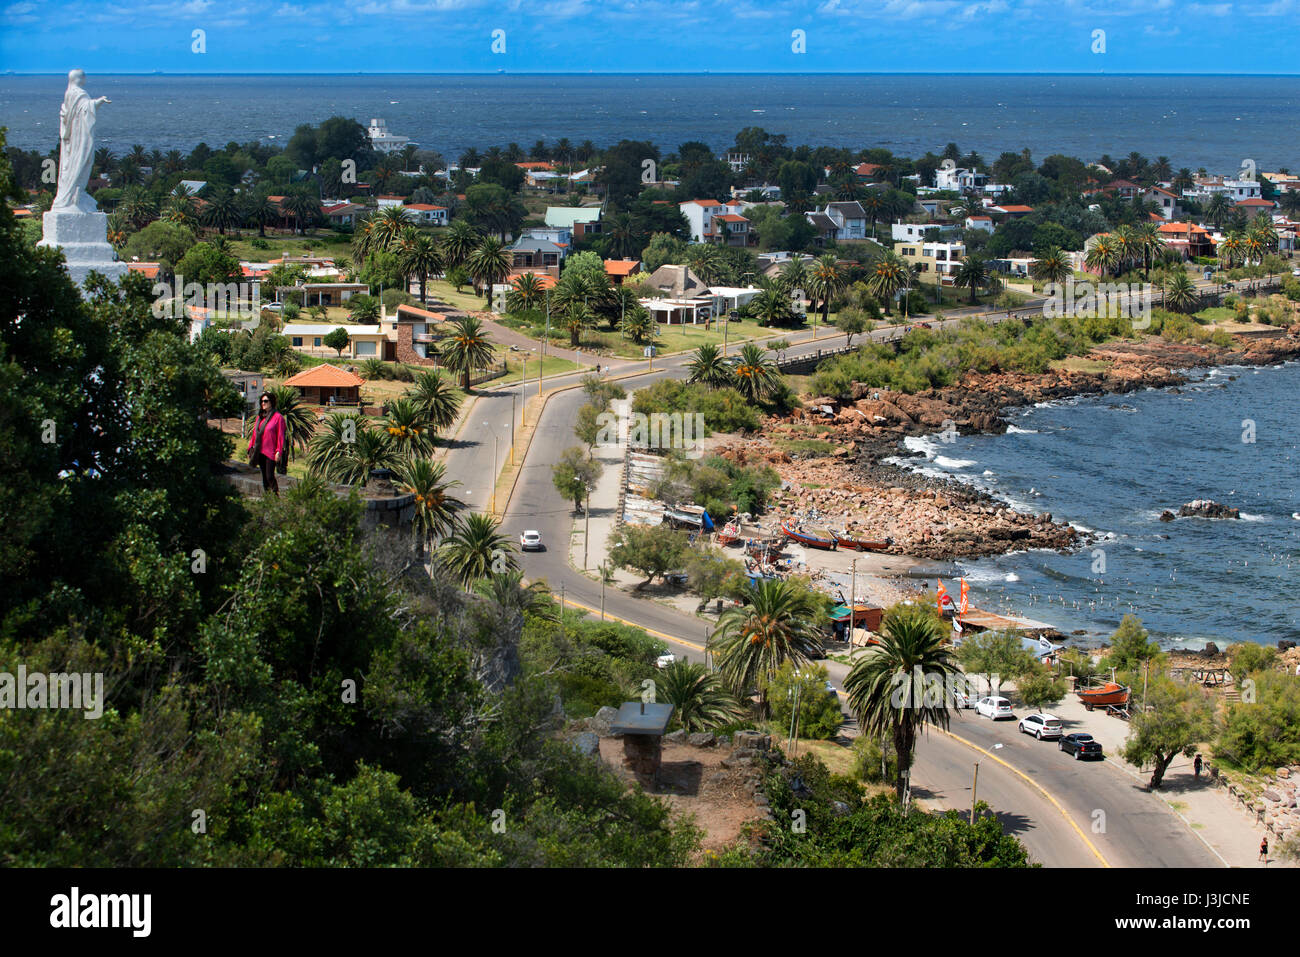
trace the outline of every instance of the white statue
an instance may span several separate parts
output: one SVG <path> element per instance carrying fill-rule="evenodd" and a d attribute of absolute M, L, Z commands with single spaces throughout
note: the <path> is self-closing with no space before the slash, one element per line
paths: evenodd
<path fill-rule="evenodd" d="M 69 72 L 69 81 L 60 112 L 60 156 L 57 194 L 52 205 L 51 210 L 79 210 L 83 212 L 97 212 L 97 204 L 86 191 L 93 163 L 94 142 L 93 133 L 99 104 L 112 102 L 105 96 L 93 100 L 84 89 L 85 73 L 78 68 Z"/>
<path fill-rule="evenodd" d="M 51 209 L 43 215 L 43 237 L 38 246 L 57 247 L 63 254 L 69 276 L 79 287 L 92 271 L 115 280 L 129 271 L 128 264 L 118 261 L 112 246 L 107 241 L 107 214 L 98 211 L 97 204 L 87 191 L 93 161 L 94 141 L 93 133 L 99 104 L 110 102 L 107 97 L 92 98 L 83 90 L 84 74 L 80 69 L 71 71 L 60 114 L 60 154 L 57 193 Z"/>

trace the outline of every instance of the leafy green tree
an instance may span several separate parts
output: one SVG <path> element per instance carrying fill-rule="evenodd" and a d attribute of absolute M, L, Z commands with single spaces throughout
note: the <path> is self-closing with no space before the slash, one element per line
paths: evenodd
<path fill-rule="evenodd" d="M 811 664 L 796 668 L 792 662 L 786 661 L 768 683 L 767 697 L 772 703 L 772 721 L 787 734 L 795 720 L 795 703 L 797 695 L 798 707 L 796 733 L 799 737 L 824 740 L 835 737 L 843 723 L 844 717 L 837 694 L 827 689 L 828 671 L 824 665 Z"/>
<path fill-rule="evenodd" d="M 846 347 L 851 346 L 852 338 L 870 329 L 872 324 L 865 312 L 859 309 L 852 308 L 842 310 L 837 316 L 835 324 L 839 331 L 844 333 L 846 338 Z"/>
<path fill-rule="evenodd" d="M 1145 698 L 1147 710 L 1138 710 L 1130 720 L 1130 730 L 1122 751 L 1123 759 L 1141 768 L 1149 763 L 1154 767 L 1148 786 L 1152 789 L 1159 789 L 1169 765 L 1180 753 L 1192 757 L 1200 743 L 1211 736 L 1213 723 L 1212 703 L 1203 690 L 1194 684 L 1177 682 L 1163 675 L 1159 675 L 1149 680 Z"/>
<path fill-rule="evenodd" d="M 1252 672 L 1239 671 L 1235 664 L 1233 669 L 1243 700 L 1228 704 L 1222 727 L 1214 741 L 1213 749 L 1216 761 L 1254 773 L 1300 762 L 1300 722 L 1300 686 L 1292 675 L 1269 669 Z"/>
<path fill-rule="evenodd" d="M 956 652 L 957 658 L 966 674 L 983 676 L 989 681 L 990 693 L 996 694 L 1002 680 L 1016 680 L 1035 671 L 1036 661 L 1034 654 L 1026 649 L 1019 635 L 1012 631 L 999 631 L 989 630 L 964 637 Z"/>
<path fill-rule="evenodd" d="M 958 672 L 957 663 L 944 643 L 946 635 L 938 618 L 925 607 L 896 605 L 887 612 L 882 623 L 880 643 L 867 648 L 856 660 L 844 684 L 849 706 L 864 733 L 891 739 L 898 758 L 899 775 L 895 787 L 901 802 L 907 790 L 917 735 L 930 724 L 946 730 L 949 720 L 947 688 Z"/>
<path fill-rule="evenodd" d="M 697 612 L 703 611 L 708 602 L 718 597 L 732 597 L 741 595 L 746 582 L 743 564 L 716 548 L 697 546 L 687 550 L 682 562 L 682 567 L 687 576 L 687 586 L 700 599 Z"/>
<path fill-rule="evenodd" d="M 1110 637 L 1110 649 L 1104 665 L 1122 671 L 1139 671 L 1147 662 L 1154 662 L 1162 656 L 1159 645 L 1152 639 L 1143 627 L 1140 619 L 1133 615 L 1126 613 L 1117 629 Z"/>
<path fill-rule="evenodd" d="M 610 540 L 609 558 L 618 566 L 638 571 L 646 575 L 646 580 L 638 585 L 638 589 L 648 586 L 655 578 L 680 567 L 686 547 L 686 537 L 684 533 L 672 529 L 666 525 L 652 526 L 624 525 L 616 530 Z"/>
<path fill-rule="evenodd" d="M 1027 706 L 1035 708 L 1041 713 L 1045 706 L 1055 705 L 1065 697 L 1067 690 L 1065 682 L 1046 668 L 1040 667 L 1017 679 L 1017 689 L 1019 696 Z"/>
<path fill-rule="evenodd" d="M 580 447 L 574 446 L 564 451 L 553 467 L 553 482 L 556 489 L 567 499 L 573 501 L 575 513 L 582 509 L 587 495 L 595 486 L 603 471 L 603 467 L 600 462 L 592 458 Z"/>
<path fill-rule="evenodd" d="M 208 243 L 198 243 L 190 248 L 176 265 L 176 275 L 183 276 L 187 286 L 191 281 L 203 284 L 224 284 L 242 279 L 242 271 L 238 261 L 234 256 L 220 251 Z"/>
<path fill-rule="evenodd" d="M 338 327 L 328 333 L 322 337 L 322 343 L 327 347 L 335 349 L 340 358 L 342 351 L 350 345 L 350 335 L 346 328 Z"/>

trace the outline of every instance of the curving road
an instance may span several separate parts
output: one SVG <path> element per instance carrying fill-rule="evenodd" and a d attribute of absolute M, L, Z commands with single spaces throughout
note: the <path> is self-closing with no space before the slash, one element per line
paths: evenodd
<path fill-rule="evenodd" d="M 1102 762 L 1074 762 L 1051 744 L 1017 734 L 1014 721 L 995 724 L 963 711 L 953 722 L 951 731 L 969 743 L 932 731 L 918 745 L 913 781 L 914 793 L 935 805 L 965 810 L 970 806 L 973 765 L 980 761 L 978 796 L 992 806 L 1008 831 L 1021 839 L 1034 859 L 1048 866 L 1210 867 L 1222 865 L 1203 843 L 1129 777 Z M 594 610 L 601 607 L 601 586 L 568 565 L 568 546 L 574 521 L 571 503 L 562 500 L 551 482 L 551 468 L 562 450 L 576 443 L 571 429 L 585 397 L 580 388 L 551 394 L 528 449 L 512 497 L 504 505 L 503 530 L 515 539 L 524 528 L 539 530 L 549 550 L 521 556 L 528 578 L 545 581 L 569 602 Z M 520 394 L 537 395 L 535 379 L 530 384 L 480 392 L 446 458 L 450 476 L 464 483 L 458 492 L 474 509 L 488 509 L 492 481 L 508 446 L 513 394 L 516 426 L 523 407 Z M 613 588 L 603 595 L 606 615 L 634 624 L 664 639 L 689 659 L 701 660 L 709 625 L 703 620 Z M 645 362 L 615 363 L 609 372 L 631 391 L 666 376 L 683 377 L 688 355 L 656 360 L 654 371 L 637 374 Z M 821 335 L 815 341 L 807 331 L 790 337 L 789 358 L 843 346 L 843 335 Z M 848 668 L 836 662 L 826 661 L 833 682 L 841 689 Z M 548 389 L 577 384 L 579 374 L 547 380 Z M 865 337 L 880 340 L 898 333 L 887 327 Z M 931 325 L 955 325 L 961 317 Z M 971 747 L 987 749 L 996 759 Z"/>

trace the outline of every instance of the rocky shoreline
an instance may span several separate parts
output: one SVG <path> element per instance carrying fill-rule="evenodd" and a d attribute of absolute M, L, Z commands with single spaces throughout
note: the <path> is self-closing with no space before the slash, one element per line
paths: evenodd
<path fill-rule="evenodd" d="M 1002 433 L 1008 426 L 1002 414 L 1009 409 L 1084 395 L 1129 393 L 1149 388 L 1178 387 L 1189 380 L 1185 370 L 1229 365 L 1262 366 L 1300 359 L 1300 338 L 1289 335 L 1243 343 L 1239 348 L 1173 343 L 1157 339 L 1099 347 L 1084 358 L 1106 364 L 1101 371 L 1062 369 L 1036 374 L 994 372 L 968 375 L 960 385 L 910 395 L 855 384 L 850 401 L 815 396 L 787 416 L 765 420 L 761 436 L 720 443 L 714 451 L 740 463 L 771 464 L 787 485 L 772 497 L 771 510 L 785 517 L 815 509 L 835 532 L 845 528 L 869 538 L 892 538 L 889 553 L 938 560 L 987 556 L 1028 549 L 1070 550 L 1087 544 L 1087 537 L 1048 514 L 1018 513 L 985 492 L 951 479 L 927 476 L 890 460 L 921 456 L 901 445 L 905 437 L 956 434 Z M 829 455 L 786 450 L 789 444 L 815 436 L 835 446 Z"/>

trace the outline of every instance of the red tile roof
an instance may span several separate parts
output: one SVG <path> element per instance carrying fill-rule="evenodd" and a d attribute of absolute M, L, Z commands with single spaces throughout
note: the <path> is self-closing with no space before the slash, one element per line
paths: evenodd
<path fill-rule="evenodd" d="M 327 388 L 354 387 L 362 385 L 365 381 L 353 373 L 330 364 L 323 364 L 299 373 L 285 380 L 283 384 L 298 387 L 316 387 Z"/>
<path fill-rule="evenodd" d="M 640 264 L 640 260 L 612 260 L 608 259 L 604 261 L 604 269 L 607 274 L 613 276 L 626 276 L 635 272 Z"/>

